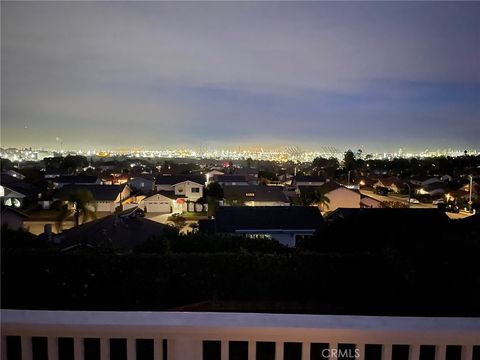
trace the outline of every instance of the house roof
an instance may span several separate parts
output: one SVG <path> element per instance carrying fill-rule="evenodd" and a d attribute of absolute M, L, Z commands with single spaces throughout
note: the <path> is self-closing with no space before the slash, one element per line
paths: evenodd
<path fill-rule="evenodd" d="M 398 186 L 402 186 L 403 185 L 402 181 L 398 178 L 394 177 L 387 177 L 383 178 L 380 178 L 379 180 L 383 185 L 388 186 L 394 185 Z"/>
<path fill-rule="evenodd" d="M 258 169 L 250 168 L 235 168 L 234 170 L 234 174 L 237 175 L 251 175 L 253 176 L 258 175 Z"/>
<path fill-rule="evenodd" d="M 174 191 L 168 191 L 163 190 L 152 193 L 143 199 L 144 201 L 156 195 L 161 195 L 170 199 L 185 198 L 186 196 L 182 194 L 183 195 L 176 195 Z"/>
<path fill-rule="evenodd" d="M 191 181 L 200 184 L 204 184 L 205 180 L 204 176 L 194 175 L 158 175 L 155 182 L 158 185 L 173 185 L 186 181 Z"/>
<path fill-rule="evenodd" d="M 409 225 L 413 228 L 417 225 L 421 225 L 422 228 L 428 228 L 429 224 L 443 224 L 448 223 L 449 219 L 447 215 L 435 208 L 339 208 L 327 215 L 326 220 L 328 221 L 347 220 L 355 222 L 357 224 L 361 224 L 366 227 L 370 226 L 372 221 L 385 224 L 387 222 L 397 226 L 402 225 Z"/>
<path fill-rule="evenodd" d="M 2 173 L 0 179 L 0 184 L 9 189 L 26 196 L 33 196 L 38 195 L 39 191 L 37 187 L 27 182 L 14 177 L 4 173 Z"/>
<path fill-rule="evenodd" d="M 96 201 L 114 201 L 123 190 L 126 185 L 125 184 L 119 185 L 77 185 L 67 184 L 61 188 L 55 193 L 54 198 L 58 198 L 57 199 L 65 197 L 69 192 L 74 191 L 80 189 L 84 189 L 91 192 Z"/>
<path fill-rule="evenodd" d="M 448 185 L 443 182 L 438 181 L 438 182 L 431 183 L 425 186 L 424 189 L 428 191 L 431 191 L 439 189 L 447 190 L 449 188 Z"/>
<path fill-rule="evenodd" d="M 455 191 L 450 191 L 449 194 L 451 197 L 456 198 L 461 198 L 470 196 L 468 191 L 461 190 L 457 190 Z"/>
<path fill-rule="evenodd" d="M 82 175 L 62 175 L 60 176 L 54 180 L 54 182 L 59 183 L 81 184 L 87 184 L 89 183 L 94 184 L 100 179 L 96 176 Z"/>
<path fill-rule="evenodd" d="M 14 214 L 23 218 L 28 218 L 28 215 L 12 207 L 6 206 L 3 204 L 0 205 L 1 209 L 1 214 L 3 215 L 10 212 L 10 213 Z"/>
<path fill-rule="evenodd" d="M 245 176 L 243 175 L 216 175 L 215 174 L 214 179 L 216 182 L 233 182 L 238 183 L 243 182 L 247 182 L 247 180 Z"/>
<path fill-rule="evenodd" d="M 327 194 L 331 192 L 340 188 L 342 188 L 349 191 L 358 192 L 353 190 L 349 189 L 334 181 L 329 181 L 322 185 L 318 186 L 312 186 L 302 185 L 298 186 L 300 192 L 312 192 L 317 190 L 325 194 Z"/>
<path fill-rule="evenodd" d="M 151 174 L 145 174 L 141 173 L 133 176 L 128 180 L 131 181 L 137 179 L 141 179 L 151 181 L 155 181 L 156 178 L 155 175 Z"/>
<path fill-rule="evenodd" d="M 345 187 L 334 181 L 329 181 L 324 184 L 320 186 L 319 185 L 319 190 L 324 193 L 328 193 L 335 190 L 340 188 L 344 188 L 347 189 Z M 349 190 L 348 188 L 347 190 Z"/>
<path fill-rule="evenodd" d="M 284 193 L 282 187 L 272 186 L 255 185 L 251 185 L 241 186 L 232 185 L 230 186 L 224 186 L 223 190 L 224 192 L 224 199 L 229 200 L 237 200 L 243 202 L 253 201 L 264 202 L 282 202 L 287 203 L 289 202 L 287 197 Z"/>
<path fill-rule="evenodd" d="M 327 180 L 322 176 L 310 176 L 302 175 L 298 175 L 294 177 L 293 182 L 324 182 Z"/>
<path fill-rule="evenodd" d="M 219 207 L 216 213 L 215 219 L 216 231 L 220 233 L 233 233 L 237 230 L 258 230 L 277 229 L 286 230 L 317 229 L 323 222 L 323 218 L 318 207 L 301 206 L 263 206 L 259 207 Z"/>
<path fill-rule="evenodd" d="M 366 195 L 362 193 L 360 193 L 361 197 L 361 200 L 365 199 L 372 200 L 377 201 L 375 202 L 381 203 L 381 201 L 370 196 Z"/>
<path fill-rule="evenodd" d="M 416 175 L 411 177 L 411 180 L 423 182 L 430 179 L 434 178 L 438 178 L 434 176 L 424 175 Z"/>
<path fill-rule="evenodd" d="M 168 226 L 136 215 L 134 211 L 129 210 L 119 214 L 110 215 L 106 217 L 86 223 L 62 232 L 54 237 L 54 241 L 59 241 L 59 245 L 61 249 L 66 249 L 81 244 L 89 245 L 94 247 L 99 246 L 106 245 L 127 250 L 132 250 L 138 245 L 155 236 L 161 235 Z"/>

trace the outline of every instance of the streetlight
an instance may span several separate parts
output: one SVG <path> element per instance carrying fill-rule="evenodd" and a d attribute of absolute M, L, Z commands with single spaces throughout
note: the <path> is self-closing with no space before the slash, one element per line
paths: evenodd
<path fill-rule="evenodd" d="M 408 196 L 408 208 L 410 208 L 411 200 L 411 187 L 409 183 L 406 183 L 406 187 L 407 186 L 409 191 Z"/>

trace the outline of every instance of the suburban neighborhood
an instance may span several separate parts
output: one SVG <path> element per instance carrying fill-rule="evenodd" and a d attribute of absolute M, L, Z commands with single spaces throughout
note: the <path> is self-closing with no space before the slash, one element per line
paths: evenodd
<path fill-rule="evenodd" d="M 408 168 L 410 162 L 368 160 L 361 157 L 351 157 L 348 151 L 342 161 L 318 158 L 310 163 L 281 163 L 258 161 L 165 161 L 162 167 L 157 160 L 114 160 L 74 155 L 47 159 L 19 166 L 2 159 L 1 205 L 12 214 L 1 221 L 6 227 L 12 216 L 11 228 L 22 228 L 36 235 L 44 234 L 46 225 L 52 228 L 56 234 L 75 226 L 77 220 L 79 225 L 128 211 L 137 211 L 147 220 L 175 227 L 183 233 L 211 230 L 213 224 L 222 224 L 226 217 L 243 217 L 258 210 L 258 215 L 247 216 L 243 228 L 231 230 L 237 234 L 244 234 L 245 228 L 254 231 L 257 225 L 253 220 L 275 218 L 291 218 L 281 222 L 273 229 L 290 232 L 288 222 L 299 223 L 297 212 L 306 207 L 315 208 L 318 217 L 323 220 L 339 209 L 384 208 L 435 209 L 454 219 L 468 217 L 478 212 L 480 201 L 480 182 L 478 157 L 425 159 L 419 162 L 424 166 L 416 173 Z M 442 172 L 441 161 L 465 163 L 464 167 Z M 318 227 L 311 227 L 301 236 L 311 235 Z M 290 215 L 276 215 L 283 213 L 282 207 L 291 208 Z M 279 234 L 264 233 L 269 237 L 280 241 Z M 287 246 L 295 246 L 295 242 L 290 240 Z M 14 213 L 21 217 L 13 221 Z M 328 163 L 333 169 L 321 166 Z M 437 162 L 439 167 L 430 166 Z M 235 227 L 234 222 L 228 226 Z"/>
<path fill-rule="evenodd" d="M 1 0 L 0 263 L 0 360 L 480 360 L 480 1 L 264 1 L 114 1 L 31 1 Z"/>

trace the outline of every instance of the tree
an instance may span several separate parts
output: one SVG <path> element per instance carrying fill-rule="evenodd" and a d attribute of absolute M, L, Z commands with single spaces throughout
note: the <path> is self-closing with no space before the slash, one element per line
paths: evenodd
<path fill-rule="evenodd" d="M 252 167 L 253 159 L 250 157 L 246 159 L 247 168 L 251 168 Z"/>
<path fill-rule="evenodd" d="M 329 207 L 330 200 L 327 196 L 323 191 L 317 189 L 313 190 L 308 190 L 304 189 L 300 194 L 299 200 L 301 205 L 306 206 L 314 205 L 318 205 L 322 210 L 330 208 Z"/>
<path fill-rule="evenodd" d="M 75 226 L 78 226 L 80 222 L 80 217 L 82 217 L 82 223 L 89 219 L 89 218 L 93 219 L 97 216 L 95 212 L 97 207 L 96 202 L 91 192 L 85 189 L 80 188 L 80 189 L 73 190 L 63 195 L 61 199 L 66 203 L 62 204 L 60 210 L 60 214 L 58 218 L 58 226 L 61 230 L 64 221 L 73 213 L 75 220 Z M 74 209 L 69 208 L 70 203 Z"/>
<path fill-rule="evenodd" d="M 268 185 L 271 181 L 275 181 L 278 179 L 276 174 L 274 172 L 265 170 L 261 170 L 260 172 L 259 170 L 258 176 L 262 185 Z"/>
<path fill-rule="evenodd" d="M 223 193 L 223 189 L 218 183 L 214 182 L 211 182 L 206 188 L 206 196 L 211 197 L 217 200 L 222 200 L 224 195 Z"/>
<path fill-rule="evenodd" d="M 349 150 L 345 153 L 344 158 L 344 166 L 347 171 L 354 170 L 356 166 L 356 162 L 354 153 L 350 150 Z"/>
<path fill-rule="evenodd" d="M 88 160 L 85 156 L 77 155 L 67 155 L 63 160 L 61 164 L 61 169 L 71 171 L 75 171 L 80 168 L 82 168 L 88 166 Z"/>
<path fill-rule="evenodd" d="M 0 170 L 2 171 L 9 170 L 13 168 L 13 163 L 8 159 L 4 158 L 0 158 Z"/>
<path fill-rule="evenodd" d="M 328 209 L 329 209 L 330 200 L 324 192 L 319 190 L 316 190 L 315 192 L 316 204 L 324 211 Z"/>
<path fill-rule="evenodd" d="M 213 182 L 208 185 L 205 192 L 206 200 L 207 198 L 208 210 L 207 214 L 210 218 L 210 216 L 214 216 L 217 209 L 219 205 L 219 201 L 223 199 L 224 196 L 223 189 L 218 183 Z"/>

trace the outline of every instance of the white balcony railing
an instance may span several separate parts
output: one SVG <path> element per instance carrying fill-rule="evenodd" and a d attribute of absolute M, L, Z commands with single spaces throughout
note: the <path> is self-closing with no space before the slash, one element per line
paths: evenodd
<path fill-rule="evenodd" d="M 17 357 L 23 360 L 42 359 L 54 360 L 73 359 L 78 360 L 98 358 L 102 360 L 112 359 L 199 360 L 241 358 L 252 360 L 261 358 L 257 350 L 260 343 L 268 342 L 274 348 L 270 355 L 276 360 L 286 357 L 300 360 L 335 359 L 343 346 L 356 348 L 358 353 L 344 353 L 344 358 L 352 357 L 361 360 L 403 358 L 395 352 L 402 344 L 404 350 L 403 357 L 412 360 L 426 359 L 443 360 L 458 358 L 462 360 L 478 360 L 472 358 L 480 354 L 480 318 L 439 318 L 297 315 L 237 313 L 131 312 L 38 311 L 16 310 L 1 310 L 2 359 L 13 360 Z M 147 339 L 151 347 L 150 356 L 139 357 L 137 339 Z M 85 338 L 98 341 L 98 356 L 87 355 Z M 230 342 L 243 342 L 245 351 L 241 354 L 231 354 Z M 66 352 L 59 351 L 59 339 L 68 339 L 72 345 Z M 287 346 L 296 342 L 298 351 L 287 356 Z M 380 356 L 369 355 L 368 349 L 374 346 L 380 350 Z M 113 349 L 111 339 L 120 339 L 120 351 Z M 318 346 L 314 354 L 311 349 L 320 344 L 326 346 L 319 357 Z M 215 344 L 214 349 L 206 356 L 205 344 Z M 35 341 L 44 345 L 35 347 Z"/>

